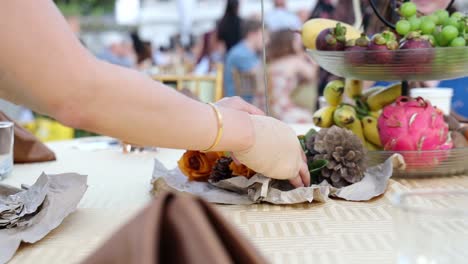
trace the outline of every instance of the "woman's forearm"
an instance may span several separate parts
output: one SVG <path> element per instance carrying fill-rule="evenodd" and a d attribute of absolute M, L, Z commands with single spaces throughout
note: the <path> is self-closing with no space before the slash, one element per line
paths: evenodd
<path fill-rule="evenodd" d="M 95 66 L 94 76 L 86 89 L 81 88 L 77 101 L 81 102 L 82 106 L 77 105 L 70 109 L 76 113 L 65 113 L 64 120 L 72 120 L 71 124 L 82 128 L 109 135 L 134 143 L 176 148 L 205 149 L 213 143 L 217 132 L 217 121 L 215 113 L 210 106 L 193 100 L 137 72 L 98 61 Z M 240 150 L 248 148 L 253 142 L 253 133 L 250 118 L 247 113 L 220 107 L 224 123 L 224 135 L 217 149 L 222 150 Z"/>

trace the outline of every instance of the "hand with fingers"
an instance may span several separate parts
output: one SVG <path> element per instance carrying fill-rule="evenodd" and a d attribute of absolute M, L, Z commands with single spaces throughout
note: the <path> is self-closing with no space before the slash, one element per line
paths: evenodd
<path fill-rule="evenodd" d="M 306 161 L 306 158 L 295 133 L 291 128 L 279 120 L 265 116 L 264 112 L 239 97 L 231 97 L 220 100 L 215 104 L 219 107 L 229 108 L 251 113 L 251 118 L 254 129 L 255 139 L 253 146 L 246 150 L 233 153 L 233 158 L 241 163 L 258 172 L 268 177 L 284 180 L 288 179 L 294 187 L 310 186 L 310 176 Z"/>

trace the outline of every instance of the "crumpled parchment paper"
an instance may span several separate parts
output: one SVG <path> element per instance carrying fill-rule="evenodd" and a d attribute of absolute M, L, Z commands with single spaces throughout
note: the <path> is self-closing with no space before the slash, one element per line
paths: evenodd
<path fill-rule="evenodd" d="M 288 181 L 283 181 L 271 179 L 259 174 L 255 175 L 249 179 L 242 177 L 235 177 L 214 183 L 188 181 L 187 177 L 182 174 L 178 168 L 169 171 L 161 162 L 155 159 L 152 182 L 153 187 L 152 192 L 154 194 L 164 190 L 172 190 L 191 193 L 201 197 L 213 203 L 228 204 L 250 204 L 264 202 L 275 204 L 292 204 L 316 201 L 321 202 L 326 202 L 329 197 L 333 197 L 340 198 L 351 201 L 366 201 L 371 199 L 384 193 L 387 187 L 388 182 L 393 173 L 393 169 L 404 169 L 405 165 L 403 157 L 399 154 L 395 154 L 383 163 L 367 169 L 364 177 L 360 182 L 341 188 L 335 188 L 325 181 L 317 185 L 313 185 L 309 187 L 293 188 Z"/>
<path fill-rule="evenodd" d="M 38 179 L 35 184 L 25 189 L 20 189 L 6 185 L 0 185 L 0 263 L 5 263 L 13 257 L 21 242 L 34 243 L 46 236 L 52 230 L 61 224 L 65 217 L 75 210 L 79 202 L 83 196 L 87 188 L 87 176 L 73 173 L 69 173 L 53 175 L 48 175 L 43 173 Z"/>

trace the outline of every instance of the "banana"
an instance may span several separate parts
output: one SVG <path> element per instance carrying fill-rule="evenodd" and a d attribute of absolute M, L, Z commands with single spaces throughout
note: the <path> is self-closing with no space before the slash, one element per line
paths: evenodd
<path fill-rule="evenodd" d="M 366 141 L 364 145 L 365 145 L 366 149 L 370 151 L 375 151 L 382 150 L 382 148 L 380 147 L 378 147 L 371 143 L 367 141 Z"/>
<path fill-rule="evenodd" d="M 325 98 L 327 102 L 330 106 L 336 106 L 341 103 L 344 90 L 344 83 L 340 80 L 336 80 L 329 82 L 324 89 L 323 93 Z"/>
<path fill-rule="evenodd" d="M 336 108 L 335 106 L 326 106 L 316 111 L 313 115 L 313 122 L 316 126 L 320 127 L 325 128 L 331 127 L 333 124 L 333 118 L 334 112 Z"/>
<path fill-rule="evenodd" d="M 382 112 L 382 110 L 378 110 L 376 111 L 371 111 L 369 112 L 369 116 L 373 117 L 377 119 L 379 118 Z"/>
<path fill-rule="evenodd" d="M 361 139 L 361 140 L 364 145 L 366 141 L 364 135 L 361 121 L 358 119 L 355 120 L 355 121 L 350 124 L 349 124 L 344 127 L 350 130 Z"/>
<path fill-rule="evenodd" d="M 386 106 L 394 102 L 402 93 L 402 88 L 401 83 L 397 83 L 388 86 L 383 89 L 371 94 L 367 99 L 367 102 L 366 100 L 368 106 L 371 111 L 375 111 L 381 109 Z"/>
<path fill-rule="evenodd" d="M 364 137 L 362 125 L 360 120 L 358 119 L 356 111 L 353 106 L 347 105 L 341 105 L 335 110 L 334 115 L 334 123 L 340 127 L 345 128 L 350 130 L 356 135 L 360 138 L 364 145 L 365 140 L 365 137 Z"/>
<path fill-rule="evenodd" d="M 353 99 L 360 96 L 362 94 L 363 86 L 363 81 L 361 80 L 346 79 L 345 81 L 345 85 L 344 87 L 345 93 L 349 98 Z"/>
<path fill-rule="evenodd" d="M 362 119 L 363 130 L 364 136 L 366 140 L 375 145 L 379 147 L 383 146 L 382 145 L 379 134 L 377 124 L 377 119 L 373 117 L 369 116 L 367 116 Z"/>
<path fill-rule="evenodd" d="M 367 89 L 363 91 L 361 97 L 364 101 L 367 100 L 367 99 L 370 95 L 379 91 L 385 88 L 384 86 L 374 86 L 376 87 L 372 87 Z"/>
<path fill-rule="evenodd" d="M 357 118 L 358 120 L 355 109 L 351 106 L 347 105 L 341 105 L 335 109 L 333 116 L 333 120 L 335 124 L 341 127 L 346 127 L 346 125 L 353 123 Z"/>
<path fill-rule="evenodd" d="M 316 50 L 316 39 L 322 30 L 335 27 L 337 23 L 342 23 L 340 24 L 346 27 L 346 39 L 356 39 L 361 36 L 361 32 L 352 26 L 335 20 L 319 18 L 314 18 L 316 19 L 311 19 L 305 22 L 302 27 L 301 33 L 303 45 L 307 48 L 312 50 Z"/>

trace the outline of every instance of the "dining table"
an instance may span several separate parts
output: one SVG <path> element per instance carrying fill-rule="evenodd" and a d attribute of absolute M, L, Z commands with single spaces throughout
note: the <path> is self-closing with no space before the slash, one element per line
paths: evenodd
<path fill-rule="evenodd" d="M 229 205 L 215 204 L 216 208 L 272 263 L 374 264 L 397 263 L 397 237 L 395 233 L 395 217 L 396 209 L 392 202 L 396 195 L 409 190 L 433 188 L 441 189 L 468 188 L 468 175 L 425 178 L 390 178 L 385 194 L 364 202 L 353 202 L 337 199 L 331 199 L 325 202 L 317 202 L 288 205 L 277 205 L 262 203 L 247 205 Z M 115 232 L 147 205 L 154 198 L 151 193 L 152 172 L 155 159 L 159 160 L 168 168 L 175 168 L 184 150 L 149 148 L 124 154 L 121 147 L 115 140 L 105 137 L 92 137 L 64 141 L 50 142 L 46 144 L 56 153 L 57 161 L 50 162 L 15 165 L 13 171 L 2 183 L 19 187 L 23 184 L 33 184 L 42 173 L 53 174 L 72 172 L 87 175 L 88 188 L 76 210 L 67 217 L 60 225 L 41 240 L 33 244 L 23 243 L 9 263 L 14 264 L 32 263 L 36 264 L 71 263 L 79 263 L 96 250 Z M 291 127 L 299 134 L 303 134 L 313 125 L 292 123 Z"/>

